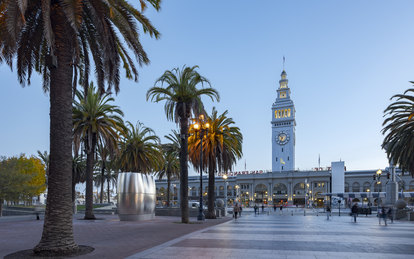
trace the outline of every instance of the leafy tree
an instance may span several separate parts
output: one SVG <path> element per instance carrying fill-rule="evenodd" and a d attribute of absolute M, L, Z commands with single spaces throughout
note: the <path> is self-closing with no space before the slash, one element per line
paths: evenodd
<path fill-rule="evenodd" d="M 238 127 L 234 126 L 235 123 L 232 118 L 227 116 L 228 112 L 227 110 L 219 116 L 217 110 L 213 108 L 211 116 L 207 116 L 207 123 L 209 124 L 208 133 L 203 140 L 203 169 L 207 169 L 209 174 L 208 195 L 208 212 L 205 218 L 215 218 L 214 208 L 215 194 L 215 175 L 217 171 L 226 171 L 231 170 L 232 166 L 242 157 L 242 147 L 243 137 Z M 192 125 L 190 131 L 191 135 L 189 138 L 189 146 L 190 160 L 195 168 L 200 168 L 200 159 L 201 141 Z"/>
<path fill-rule="evenodd" d="M 202 96 L 210 97 L 212 101 L 219 100 L 219 94 L 215 89 L 211 88 L 209 81 L 200 75 L 196 70 L 199 66 L 183 67 L 183 69 L 176 68 L 171 71 L 169 70 L 165 71 L 163 75 L 155 82 L 155 86 L 151 88 L 147 91 L 147 99 L 155 102 L 166 101 L 164 108 L 167 119 L 175 121 L 180 127 L 180 195 L 181 219 L 182 223 L 189 223 L 188 198 L 188 139 L 187 141 L 189 120 L 192 115 L 198 116 L 203 110 Z M 208 84 L 209 86 L 204 88 L 204 84 Z M 203 88 L 198 88 L 200 84 Z"/>
<path fill-rule="evenodd" d="M 134 55 L 139 65 L 148 64 L 149 60 L 140 42 L 138 25 L 142 25 L 142 30 L 155 38 L 159 38 L 159 33 L 143 14 L 148 4 L 159 10 L 161 0 L 139 0 L 140 11 L 125 1 L 82 0 L 84 1 L 52 0 L 10 1 L 0 0 L 0 63 L 4 62 L 12 68 L 15 60 L 18 78 L 21 84 L 29 83 L 33 70 L 43 75 L 43 89 L 50 93 L 50 158 L 47 202 L 42 237 L 34 252 L 38 254 L 44 253 L 50 255 L 71 254 L 79 250 L 73 238 L 71 190 L 72 140 L 72 102 L 73 90 L 78 81 L 78 72 L 80 83 L 85 89 L 89 81 L 89 73 L 94 62 L 98 86 L 102 93 L 105 89 L 109 92 L 113 87 L 118 93 L 120 78 L 119 69 L 122 63 L 127 78 L 138 80 L 138 71 L 129 53 Z M 126 49 L 127 45 L 131 52 Z"/>
<path fill-rule="evenodd" d="M 165 177 L 167 178 L 167 207 L 171 206 L 170 205 L 170 194 L 171 180 L 179 177 L 180 168 L 179 161 L 178 152 L 172 147 L 174 144 L 169 143 L 161 146 L 162 154 L 163 156 L 160 162 L 160 168 L 157 174 L 160 180 L 161 179 Z"/>
<path fill-rule="evenodd" d="M 121 170 L 125 172 L 130 172 L 149 173 L 157 170 L 161 159 L 161 154 L 158 146 L 159 144 L 159 139 L 151 128 L 146 127 L 141 123 L 138 122 L 136 126 L 129 122 L 127 122 L 127 130 L 120 144 L 120 148 L 119 165 Z"/>
<path fill-rule="evenodd" d="M 414 89 L 408 89 L 402 94 L 395 95 L 390 99 L 396 101 L 389 105 L 384 111 L 385 120 L 384 120 L 382 133 L 386 134 L 382 146 L 386 150 L 388 158 L 395 164 L 400 166 L 403 171 L 409 171 L 414 178 L 414 109 L 414 96 L 411 94 L 414 93 Z"/>
<path fill-rule="evenodd" d="M 115 149 L 120 137 L 118 132 L 123 132 L 124 123 L 121 117 L 123 114 L 119 107 L 111 104 L 115 99 L 106 94 L 101 95 L 91 84 L 86 93 L 76 91 L 77 101 L 75 98 L 73 105 L 73 130 L 75 146 L 79 147 L 82 140 L 86 149 L 87 160 L 86 163 L 86 190 L 85 213 L 85 219 L 95 219 L 93 212 L 93 173 L 95 161 L 94 161 L 97 145 L 105 146 L 110 149 Z"/>
<path fill-rule="evenodd" d="M 22 199 L 26 200 L 35 196 L 36 196 L 45 191 L 46 187 L 45 182 L 45 170 L 43 165 L 39 159 L 32 157 L 27 159 L 23 154 L 19 157 L 12 157 L 7 159 L 3 157 L 0 161 L 0 217 L 2 210 L 2 205 L 5 200 L 17 201 Z"/>

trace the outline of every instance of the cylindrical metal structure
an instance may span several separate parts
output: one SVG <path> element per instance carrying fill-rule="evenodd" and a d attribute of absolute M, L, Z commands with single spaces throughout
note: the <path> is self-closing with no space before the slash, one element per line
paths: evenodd
<path fill-rule="evenodd" d="M 117 186 L 118 194 L 118 214 L 121 221 L 131 221 L 151 219 L 155 217 L 155 211 L 156 191 L 155 182 L 153 176 L 139 173 L 133 173 L 130 172 L 126 173 L 119 173 L 118 176 Z"/>

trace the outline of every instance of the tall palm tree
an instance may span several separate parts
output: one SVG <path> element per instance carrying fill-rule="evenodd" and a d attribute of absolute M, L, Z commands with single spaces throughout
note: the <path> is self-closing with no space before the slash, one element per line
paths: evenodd
<path fill-rule="evenodd" d="M 158 11 L 160 7 L 160 0 L 139 0 L 141 9 L 137 10 L 126 1 L 82 0 L 84 1 L 52 0 L 11 1 L 0 0 L 0 63 L 4 62 L 12 68 L 15 60 L 18 79 L 22 85 L 29 83 L 33 70 L 43 75 L 43 88 L 50 93 L 50 159 L 47 202 L 42 237 L 34 252 L 38 254 L 71 254 L 79 249 L 73 238 L 71 190 L 72 142 L 72 103 L 73 89 L 78 81 L 77 74 L 81 73 L 80 82 L 86 88 L 88 83 L 92 56 L 99 88 L 104 91 L 106 82 L 108 91 L 113 87 L 117 93 L 119 88 L 121 60 L 127 78 L 137 80 L 138 71 L 129 53 L 135 55 L 138 65 L 148 64 L 149 60 L 139 40 L 138 24 L 142 26 L 142 30 L 155 38 L 159 38 L 159 33 L 142 13 L 149 3 Z"/>
<path fill-rule="evenodd" d="M 79 147 L 82 140 L 86 149 L 87 160 L 86 165 L 86 172 L 85 219 L 95 219 L 93 212 L 93 173 L 95 161 L 95 154 L 97 145 L 102 145 L 109 149 L 115 149 L 120 137 L 118 133 L 123 132 L 124 123 L 122 119 L 123 113 L 118 106 L 110 104 L 115 100 L 108 94 L 101 95 L 91 84 L 86 94 L 79 91 L 76 92 L 77 100 L 75 99 L 73 105 L 73 130 L 75 147 Z"/>
<path fill-rule="evenodd" d="M 75 207 L 76 194 L 76 190 L 75 188 L 77 183 L 84 183 L 86 180 L 86 161 L 81 157 L 83 156 L 73 156 L 72 163 L 72 201 Z"/>
<path fill-rule="evenodd" d="M 170 143 L 166 144 L 163 144 L 161 147 L 163 156 L 160 162 L 160 168 L 157 174 L 160 180 L 165 177 L 167 178 L 167 207 L 171 206 L 170 205 L 170 197 L 171 189 L 170 191 L 171 184 L 171 180 L 179 177 L 180 169 L 178 152 L 174 148 L 174 144 Z"/>
<path fill-rule="evenodd" d="M 227 117 L 228 111 L 226 110 L 223 114 L 219 115 L 216 109 L 213 107 L 211 116 L 207 116 L 207 121 L 209 125 L 208 133 L 203 140 L 203 163 L 209 174 L 208 195 L 208 212 L 205 218 L 215 218 L 214 208 L 215 194 L 215 173 L 218 171 L 226 171 L 231 170 L 232 166 L 242 157 L 242 147 L 243 137 L 239 128 L 234 126 L 235 123 L 232 118 Z M 200 164 L 200 144 L 201 140 L 194 133 L 189 138 L 190 160 L 196 169 Z M 194 132 L 194 130 L 191 126 L 190 132 Z"/>
<path fill-rule="evenodd" d="M 158 169 L 159 163 L 162 157 L 159 148 L 159 139 L 151 128 L 146 127 L 141 123 L 138 122 L 136 126 L 128 121 L 127 123 L 127 130 L 120 143 L 119 167 L 124 172 L 131 172 L 148 173 L 156 171 Z"/>
<path fill-rule="evenodd" d="M 183 67 L 183 69 L 175 68 L 172 71 L 168 70 L 155 82 L 155 86 L 151 88 L 147 91 L 147 100 L 151 99 L 151 101 L 158 102 L 165 100 L 166 102 L 164 107 L 167 119 L 179 124 L 180 128 L 181 149 L 180 152 L 180 197 L 181 217 L 182 223 L 189 223 L 188 196 L 188 142 L 187 138 L 188 134 L 189 120 L 191 115 L 198 116 L 203 110 L 202 96 L 210 97 L 212 101 L 219 100 L 219 93 L 214 89 L 210 87 L 210 82 L 196 71 L 197 65 L 192 67 Z M 204 84 L 208 84 L 209 87 L 204 88 Z"/>
<path fill-rule="evenodd" d="M 405 170 L 410 172 L 414 178 L 414 96 L 409 94 L 414 94 L 414 89 L 408 89 L 402 94 L 394 95 L 391 100 L 396 99 L 396 101 L 388 106 L 384 111 L 384 116 L 386 119 L 384 120 L 382 133 L 386 134 L 382 146 L 386 150 L 388 158 L 396 165 L 399 165 L 403 171 Z"/>

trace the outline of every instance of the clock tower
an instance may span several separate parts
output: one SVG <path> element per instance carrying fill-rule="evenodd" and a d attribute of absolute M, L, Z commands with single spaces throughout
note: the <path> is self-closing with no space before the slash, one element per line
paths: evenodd
<path fill-rule="evenodd" d="M 293 101 L 290 98 L 290 89 L 288 86 L 288 81 L 286 73 L 284 69 L 281 74 L 281 80 L 279 80 L 279 87 L 277 90 L 277 97 L 272 106 L 272 122 L 271 120 L 272 128 L 272 172 L 294 171 L 295 165 L 295 128 L 296 124 L 295 119 L 295 110 Z"/>

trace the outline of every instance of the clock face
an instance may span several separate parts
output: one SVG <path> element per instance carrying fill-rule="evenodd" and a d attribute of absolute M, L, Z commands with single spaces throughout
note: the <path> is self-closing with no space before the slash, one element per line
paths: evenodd
<path fill-rule="evenodd" d="M 283 145 L 287 143 L 288 143 L 289 139 L 289 135 L 288 134 L 284 132 L 280 132 L 276 138 L 276 142 L 281 145 Z"/>

